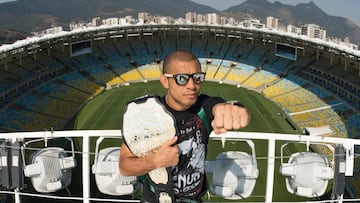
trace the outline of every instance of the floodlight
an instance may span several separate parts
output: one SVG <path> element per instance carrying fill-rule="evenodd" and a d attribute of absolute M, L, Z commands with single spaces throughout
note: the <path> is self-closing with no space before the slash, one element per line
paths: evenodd
<path fill-rule="evenodd" d="M 62 148 L 58 147 L 50 147 L 44 148 L 31 154 L 29 162 L 29 165 L 25 165 L 24 169 L 24 175 L 31 178 L 32 185 L 36 191 L 43 193 L 48 193 L 55 192 L 61 189 L 68 187 L 71 182 L 72 175 L 71 171 L 76 165 L 74 154 L 74 149 L 72 139 L 67 139 L 71 141 L 72 151 L 72 155 L 68 157 L 68 153 Z M 24 160 L 24 153 L 22 153 Z"/>
<path fill-rule="evenodd" d="M 120 172 L 119 165 L 120 147 L 111 147 L 105 148 L 99 151 L 99 146 L 103 139 L 103 137 L 99 137 L 96 143 L 96 147 L 95 158 L 94 163 L 92 167 L 92 171 L 95 175 L 96 184 L 100 192 L 110 195 L 128 195 L 134 193 L 136 187 L 137 181 L 137 176 L 123 176 Z"/>
<path fill-rule="evenodd" d="M 250 140 L 246 140 L 252 151 L 251 155 L 245 152 L 233 151 L 224 152 L 220 154 L 216 157 L 215 161 L 206 161 L 205 165 L 205 169 L 207 173 L 213 174 L 212 177 L 210 187 L 210 191 L 217 196 L 227 199 L 243 199 L 248 198 L 251 194 L 255 186 L 258 175 L 258 171 L 255 151 L 255 147 L 254 143 Z"/>
<path fill-rule="evenodd" d="M 286 177 L 286 184 L 287 190 L 291 193 L 299 196 L 308 197 L 317 197 L 322 196 L 325 192 L 327 187 L 328 181 L 333 178 L 334 174 L 333 169 L 330 165 L 329 161 L 327 157 L 318 153 L 308 151 L 304 152 L 298 152 L 291 155 L 287 163 L 283 163 L 283 154 L 281 157 L 282 163 L 280 169 L 280 173 Z"/>

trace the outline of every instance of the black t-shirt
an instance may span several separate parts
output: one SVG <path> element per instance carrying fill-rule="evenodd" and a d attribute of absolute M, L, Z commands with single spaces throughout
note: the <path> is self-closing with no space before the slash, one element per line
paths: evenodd
<path fill-rule="evenodd" d="M 173 115 L 176 121 L 179 151 L 180 151 L 179 162 L 177 166 L 171 169 L 172 173 L 174 194 L 177 200 L 188 199 L 199 200 L 207 190 L 207 186 L 205 174 L 205 167 L 204 167 L 208 141 L 209 139 L 207 130 L 205 125 L 203 122 L 207 121 L 207 126 L 211 127 L 211 121 L 213 120 L 212 109 L 213 106 L 218 103 L 224 102 L 224 100 L 218 97 L 212 97 L 205 95 L 199 95 L 197 102 L 189 109 L 185 111 L 176 111 L 170 108 L 166 103 L 163 96 L 160 100 Z M 143 199 L 148 202 L 155 202 L 154 193 L 151 192 L 147 182 L 144 185 L 144 195 Z M 206 119 L 202 118 L 197 114 L 201 111 L 201 107 L 204 110 Z"/>

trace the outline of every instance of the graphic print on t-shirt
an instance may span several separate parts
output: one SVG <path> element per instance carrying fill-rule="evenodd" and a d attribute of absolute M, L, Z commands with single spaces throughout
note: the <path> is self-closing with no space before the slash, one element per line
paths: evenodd
<path fill-rule="evenodd" d="M 189 120 L 184 122 L 179 128 L 179 144 L 178 144 L 180 153 L 179 162 L 178 166 L 173 170 L 174 176 L 174 192 L 176 196 L 181 197 L 191 196 L 194 197 L 198 196 L 203 186 L 204 174 L 205 146 L 205 142 L 204 127 L 201 120 L 197 115 Z"/>

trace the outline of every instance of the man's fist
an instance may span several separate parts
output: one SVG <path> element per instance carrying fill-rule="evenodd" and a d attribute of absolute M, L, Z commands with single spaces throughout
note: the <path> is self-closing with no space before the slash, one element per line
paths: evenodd
<path fill-rule="evenodd" d="M 245 107 L 243 107 L 229 103 L 218 103 L 220 104 L 216 104 L 213 108 L 212 111 L 214 118 L 211 124 L 214 132 L 217 134 L 224 133 L 228 131 L 229 130 L 235 130 L 243 128 L 247 126 L 249 122 L 250 118 L 250 115 L 248 111 Z"/>

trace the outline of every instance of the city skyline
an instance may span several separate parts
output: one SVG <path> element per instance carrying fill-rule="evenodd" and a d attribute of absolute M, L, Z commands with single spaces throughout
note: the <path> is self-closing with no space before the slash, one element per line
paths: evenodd
<path fill-rule="evenodd" d="M 197 24 L 220 25 L 246 27 L 251 28 L 275 30 L 282 32 L 286 32 L 298 35 L 304 35 L 310 38 L 316 38 L 325 41 L 333 42 L 339 45 L 347 47 L 355 50 L 359 50 L 359 46 L 351 42 L 349 38 L 342 39 L 327 35 L 325 29 L 319 25 L 312 23 L 308 24 L 304 24 L 299 27 L 297 27 L 291 24 L 283 25 L 278 24 L 279 19 L 271 16 L 267 17 L 265 23 L 257 19 L 250 19 L 242 21 L 237 21 L 232 18 L 223 17 L 217 13 L 198 14 L 195 12 L 189 12 L 185 13 L 185 19 L 182 17 L 178 18 L 174 18 L 167 16 L 160 16 L 156 15 L 154 16 L 147 12 L 140 12 L 137 17 L 128 16 L 124 18 L 113 17 L 107 18 L 94 17 L 90 22 L 74 23 L 70 24 L 70 30 L 88 27 L 94 27 L 104 25 L 112 26 L 113 25 L 138 24 L 147 24 L 151 23 L 160 24 L 182 24 L 184 23 Z M 36 33 L 34 33 L 37 37 L 45 34 L 54 33 L 62 31 L 62 27 L 55 27 Z"/>

